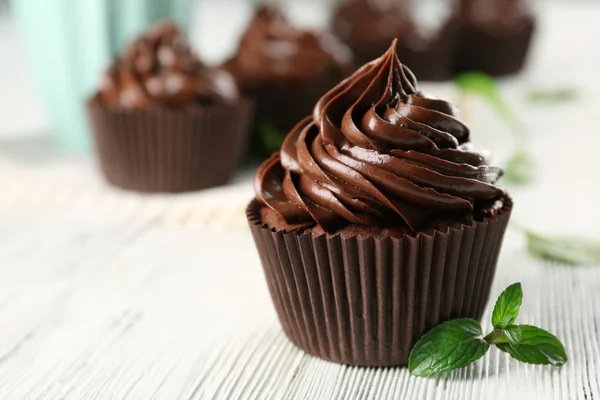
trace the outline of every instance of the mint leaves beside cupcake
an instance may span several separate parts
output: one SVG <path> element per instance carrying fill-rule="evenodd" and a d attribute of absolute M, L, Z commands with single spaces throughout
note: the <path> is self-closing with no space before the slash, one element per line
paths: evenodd
<path fill-rule="evenodd" d="M 530 229 L 517 222 L 511 221 L 511 227 L 521 233 L 525 236 L 525 245 L 528 253 L 533 257 L 543 260 L 550 261 L 571 266 L 596 266 L 600 265 L 600 241 L 595 239 L 578 236 L 562 235 L 552 235 L 540 233 Z"/>
<path fill-rule="evenodd" d="M 482 357 L 489 349 L 493 345 L 502 351 L 509 353 L 516 360 L 532 364 L 562 366 L 567 362 L 567 355 L 561 342 L 552 334 L 542 329 L 529 325 L 515 325 L 522 301 L 523 294 L 520 283 L 515 283 L 507 288 L 499 297 L 494 308 L 492 316 L 493 331 L 484 337 L 480 323 L 472 319 L 459 319 L 448 321 L 439 325 L 426 334 L 417 342 L 410 355 L 408 367 L 411 373 L 418 376 L 428 376 L 465 367 Z"/>
<path fill-rule="evenodd" d="M 513 151 L 504 164 L 504 173 L 503 177 L 510 182 L 521 185 L 532 181 L 535 171 L 535 164 L 528 152 L 522 149 Z"/>
<path fill-rule="evenodd" d="M 535 163 L 528 150 L 527 137 L 527 133 L 526 128 L 502 96 L 494 78 L 484 73 L 478 72 L 468 72 L 460 75 L 455 78 L 455 84 L 463 94 L 470 93 L 480 96 L 488 102 L 494 110 L 510 128 L 516 142 L 516 147 L 507 158 L 503 166 L 505 180 L 514 184 L 521 185 L 531 182 L 534 176 L 535 168 Z"/>
<path fill-rule="evenodd" d="M 502 96 L 495 80 L 492 76 L 481 72 L 466 72 L 455 77 L 454 82 L 461 92 L 466 93 L 471 93 L 479 96 L 486 100 L 492 107 L 496 113 L 506 121 L 509 125 L 521 127 L 521 123 L 511 108 Z"/>
<path fill-rule="evenodd" d="M 575 88 L 567 87 L 562 88 L 548 89 L 540 88 L 534 89 L 529 92 L 527 98 L 530 103 L 551 104 L 568 102 L 577 99 L 579 93 Z"/>
<path fill-rule="evenodd" d="M 587 266 L 600 265 L 600 242 L 594 241 L 586 238 L 567 236 L 546 236 L 527 230 L 525 232 L 528 252 L 535 257 L 548 260 L 575 266 Z"/>
<path fill-rule="evenodd" d="M 263 118 L 257 118 L 256 129 L 258 137 L 258 141 L 264 150 L 269 154 L 275 152 L 279 150 L 284 139 L 287 133 L 285 132 L 281 132 L 271 120 Z M 261 151 L 257 149 L 257 152 Z"/>

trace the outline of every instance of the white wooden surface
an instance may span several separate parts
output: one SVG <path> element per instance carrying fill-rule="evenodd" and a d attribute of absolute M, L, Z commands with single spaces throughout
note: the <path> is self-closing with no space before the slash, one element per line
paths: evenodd
<path fill-rule="evenodd" d="M 536 324 L 551 331 L 564 341 L 570 360 L 562 370 L 521 364 L 495 350 L 469 368 L 434 379 L 411 378 L 405 369 L 372 369 L 341 367 L 306 356 L 287 341 L 277 322 L 243 213 L 245 204 L 252 195 L 248 172 L 229 187 L 184 196 L 141 196 L 108 189 L 97 176 L 93 162 L 86 158 L 62 158 L 45 146 L 45 140 L 11 138 L 0 139 L 0 399 L 493 399 L 600 399 L 600 266 L 575 268 L 538 262 L 526 256 L 519 233 L 509 230 L 491 297 L 513 282 L 522 281 L 525 295 L 519 322 Z M 532 152 L 538 164 L 539 177 L 528 188 L 510 188 L 516 202 L 515 221 L 545 232 L 579 233 L 600 239 L 600 212 L 596 203 L 600 193 L 598 149 L 600 145 L 597 117 L 600 104 L 600 55 L 596 45 L 600 40 L 600 5 L 590 3 L 569 9 L 554 4 L 545 11 L 534 63 L 526 76 L 502 83 L 507 97 L 523 108 L 518 112 L 530 129 Z M 500 162 L 512 146 L 510 136 L 485 105 L 470 98 L 467 116 L 477 142 L 495 149 Z M 529 87 L 577 87 L 580 97 L 572 103 L 542 107 L 527 105 L 523 98 Z M 452 87 L 436 84 L 429 90 L 453 97 Z"/>

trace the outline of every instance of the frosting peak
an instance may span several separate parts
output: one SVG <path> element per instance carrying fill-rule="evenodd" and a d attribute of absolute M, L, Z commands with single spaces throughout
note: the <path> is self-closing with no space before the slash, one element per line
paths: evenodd
<path fill-rule="evenodd" d="M 227 73 L 208 68 L 195 56 L 175 24 L 169 21 L 165 21 L 156 25 L 130 44 L 122 56 L 114 62 L 105 75 L 99 93 L 100 100 L 108 105 L 115 105 L 130 109 L 145 109 L 153 105 L 184 106 L 196 102 L 210 102 L 214 101 L 227 103 L 234 102 L 237 98 L 237 89 L 232 77 Z"/>
<path fill-rule="evenodd" d="M 395 40 L 384 55 L 362 67 L 323 96 L 315 106 L 312 117 L 305 118 L 289 133 L 280 151 L 262 164 L 257 173 L 255 184 L 258 199 L 277 213 L 291 229 L 319 225 L 327 232 L 334 232 L 346 225 L 403 224 L 413 230 L 423 229 L 435 220 L 472 215 L 475 210 L 490 209 L 506 193 L 495 184 L 503 172 L 499 168 L 488 166 L 484 157 L 470 149 L 468 128 L 456 118 L 456 108 L 449 103 L 426 95 L 417 90 L 417 82 L 411 71 L 397 59 Z"/>

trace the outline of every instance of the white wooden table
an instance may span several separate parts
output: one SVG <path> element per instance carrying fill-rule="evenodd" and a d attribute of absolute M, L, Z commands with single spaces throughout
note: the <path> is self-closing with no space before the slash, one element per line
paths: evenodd
<path fill-rule="evenodd" d="M 103 185 L 89 158 L 62 158 L 44 146 L 44 139 L 15 139 L 14 135 L 0 140 L 0 399 L 389 399 L 600 399 L 600 267 L 569 267 L 540 262 L 527 256 L 519 232 L 509 230 L 492 292 L 493 298 L 510 283 L 522 281 L 525 295 L 519 322 L 536 324 L 556 334 L 564 342 L 570 360 L 562 370 L 521 364 L 494 350 L 470 367 L 433 379 L 413 378 L 403 368 L 385 369 L 350 368 L 321 361 L 303 354 L 285 339 L 276 318 L 242 211 L 252 194 L 248 172 L 228 187 L 182 196 L 141 196 L 113 190 Z M 546 233 L 578 233 L 600 239 L 600 212 L 596 202 L 600 195 L 598 110 L 600 106 L 600 52 L 596 49 L 600 38 L 600 5 L 589 3 L 568 8 L 554 4 L 545 9 L 534 61 L 526 76 L 502 83 L 505 95 L 521 108 L 519 114 L 531 131 L 532 152 L 538 164 L 539 177 L 527 188 L 509 188 L 516 201 L 514 220 Z M 500 162 L 513 145 L 509 134 L 485 104 L 471 98 L 467 115 L 476 142 L 494 148 Z M 571 103 L 543 107 L 528 105 L 524 98 L 530 87 L 577 87 L 580 97 Z M 435 85 L 427 89 L 453 98 L 450 85 Z M 489 329 L 489 308 L 483 327 Z"/>

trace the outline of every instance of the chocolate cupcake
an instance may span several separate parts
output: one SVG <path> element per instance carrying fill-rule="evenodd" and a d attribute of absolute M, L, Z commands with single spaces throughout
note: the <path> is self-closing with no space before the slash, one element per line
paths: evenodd
<path fill-rule="evenodd" d="M 520 71 L 524 65 L 535 26 L 535 19 L 527 1 L 521 0 L 459 0 L 458 5 L 457 18 L 460 29 L 460 39 L 455 61 L 455 72 L 476 70 L 497 76 L 512 74 Z"/>
<path fill-rule="evenodd" d="M 382 54 L 387 48 L 392 40 L 398 39 L 397 49 L 399 58 L 423 80 L 434 81 L 449 79 L 452 73 L 453 52 L 455 48 L 458 31 L 457 25 L 449 20 L 444 22 L 437 30 L 427 32 L 417 23 L 412 8 L 404 1 L 347 0 L 339 5 L 334 11 L 331 23 L 333 32 L 353 50 L 358 61 L 362 63 L 366 63 Z"/>
<path fill-rule="evenodd" d="M 251 101 L 241 97 L 232 77 L 225 72 L 209 68 L 202 64 L 189 48 L 177 27 L 172 22 L 163 22 L 149 30 L 130 45 L 121 57 L 114 62 L 105 74 L 100 90 L 87 102 L 95 144 L 103 174 L 109 183 L 121 188 L 143 192 L 179 192 L 196 190 L 223 184 L 232 176 L 245 151 L 252 108 Z"/>
<path fill-rule="evenodd" d="M 301 119 L 310 113 L 315 102 L 329 89 L 351 73 L 354 68 L 351 53 L 348 48 L 340 43 L 330 34 L 313 32 L 300 29 L 291 25 L 276 5 L 259 5 L 247 29 L 243 35 L 236 53 L 223 67 L 232 74 L 243 92 L 255 100 L 256 108 L 255 136 L 251 144 L 254 154 L 263 159 L 278 149 L 286 133 Z"/>
<path fill-rule="evenodd" d="M 314 108 L 313 115 L 304 119 L 290 132 L 280 150 L 261 165 L 255 179 L 256 198 L 248 206 L 247 215 L 277 313 L 286 334 L 295 345 L 312 355 L 335 362 L 363 366 L 394 366 L 406 364 L 412 347 L 425 332 L 444 320 L 466 317 L 480 319 L 487 302 L 503 237 L 512 210 L 512 200 L 495 184 L 502 174 L 501 169 L 488 165 L 484 157 L 471 149 L 468 128 L 456 118 L 456 108 L 450 104 L 419 92 L 413 73 L 397 59 L 395 43 L 381 57 L 365 65 L 322 97 Z"/>

